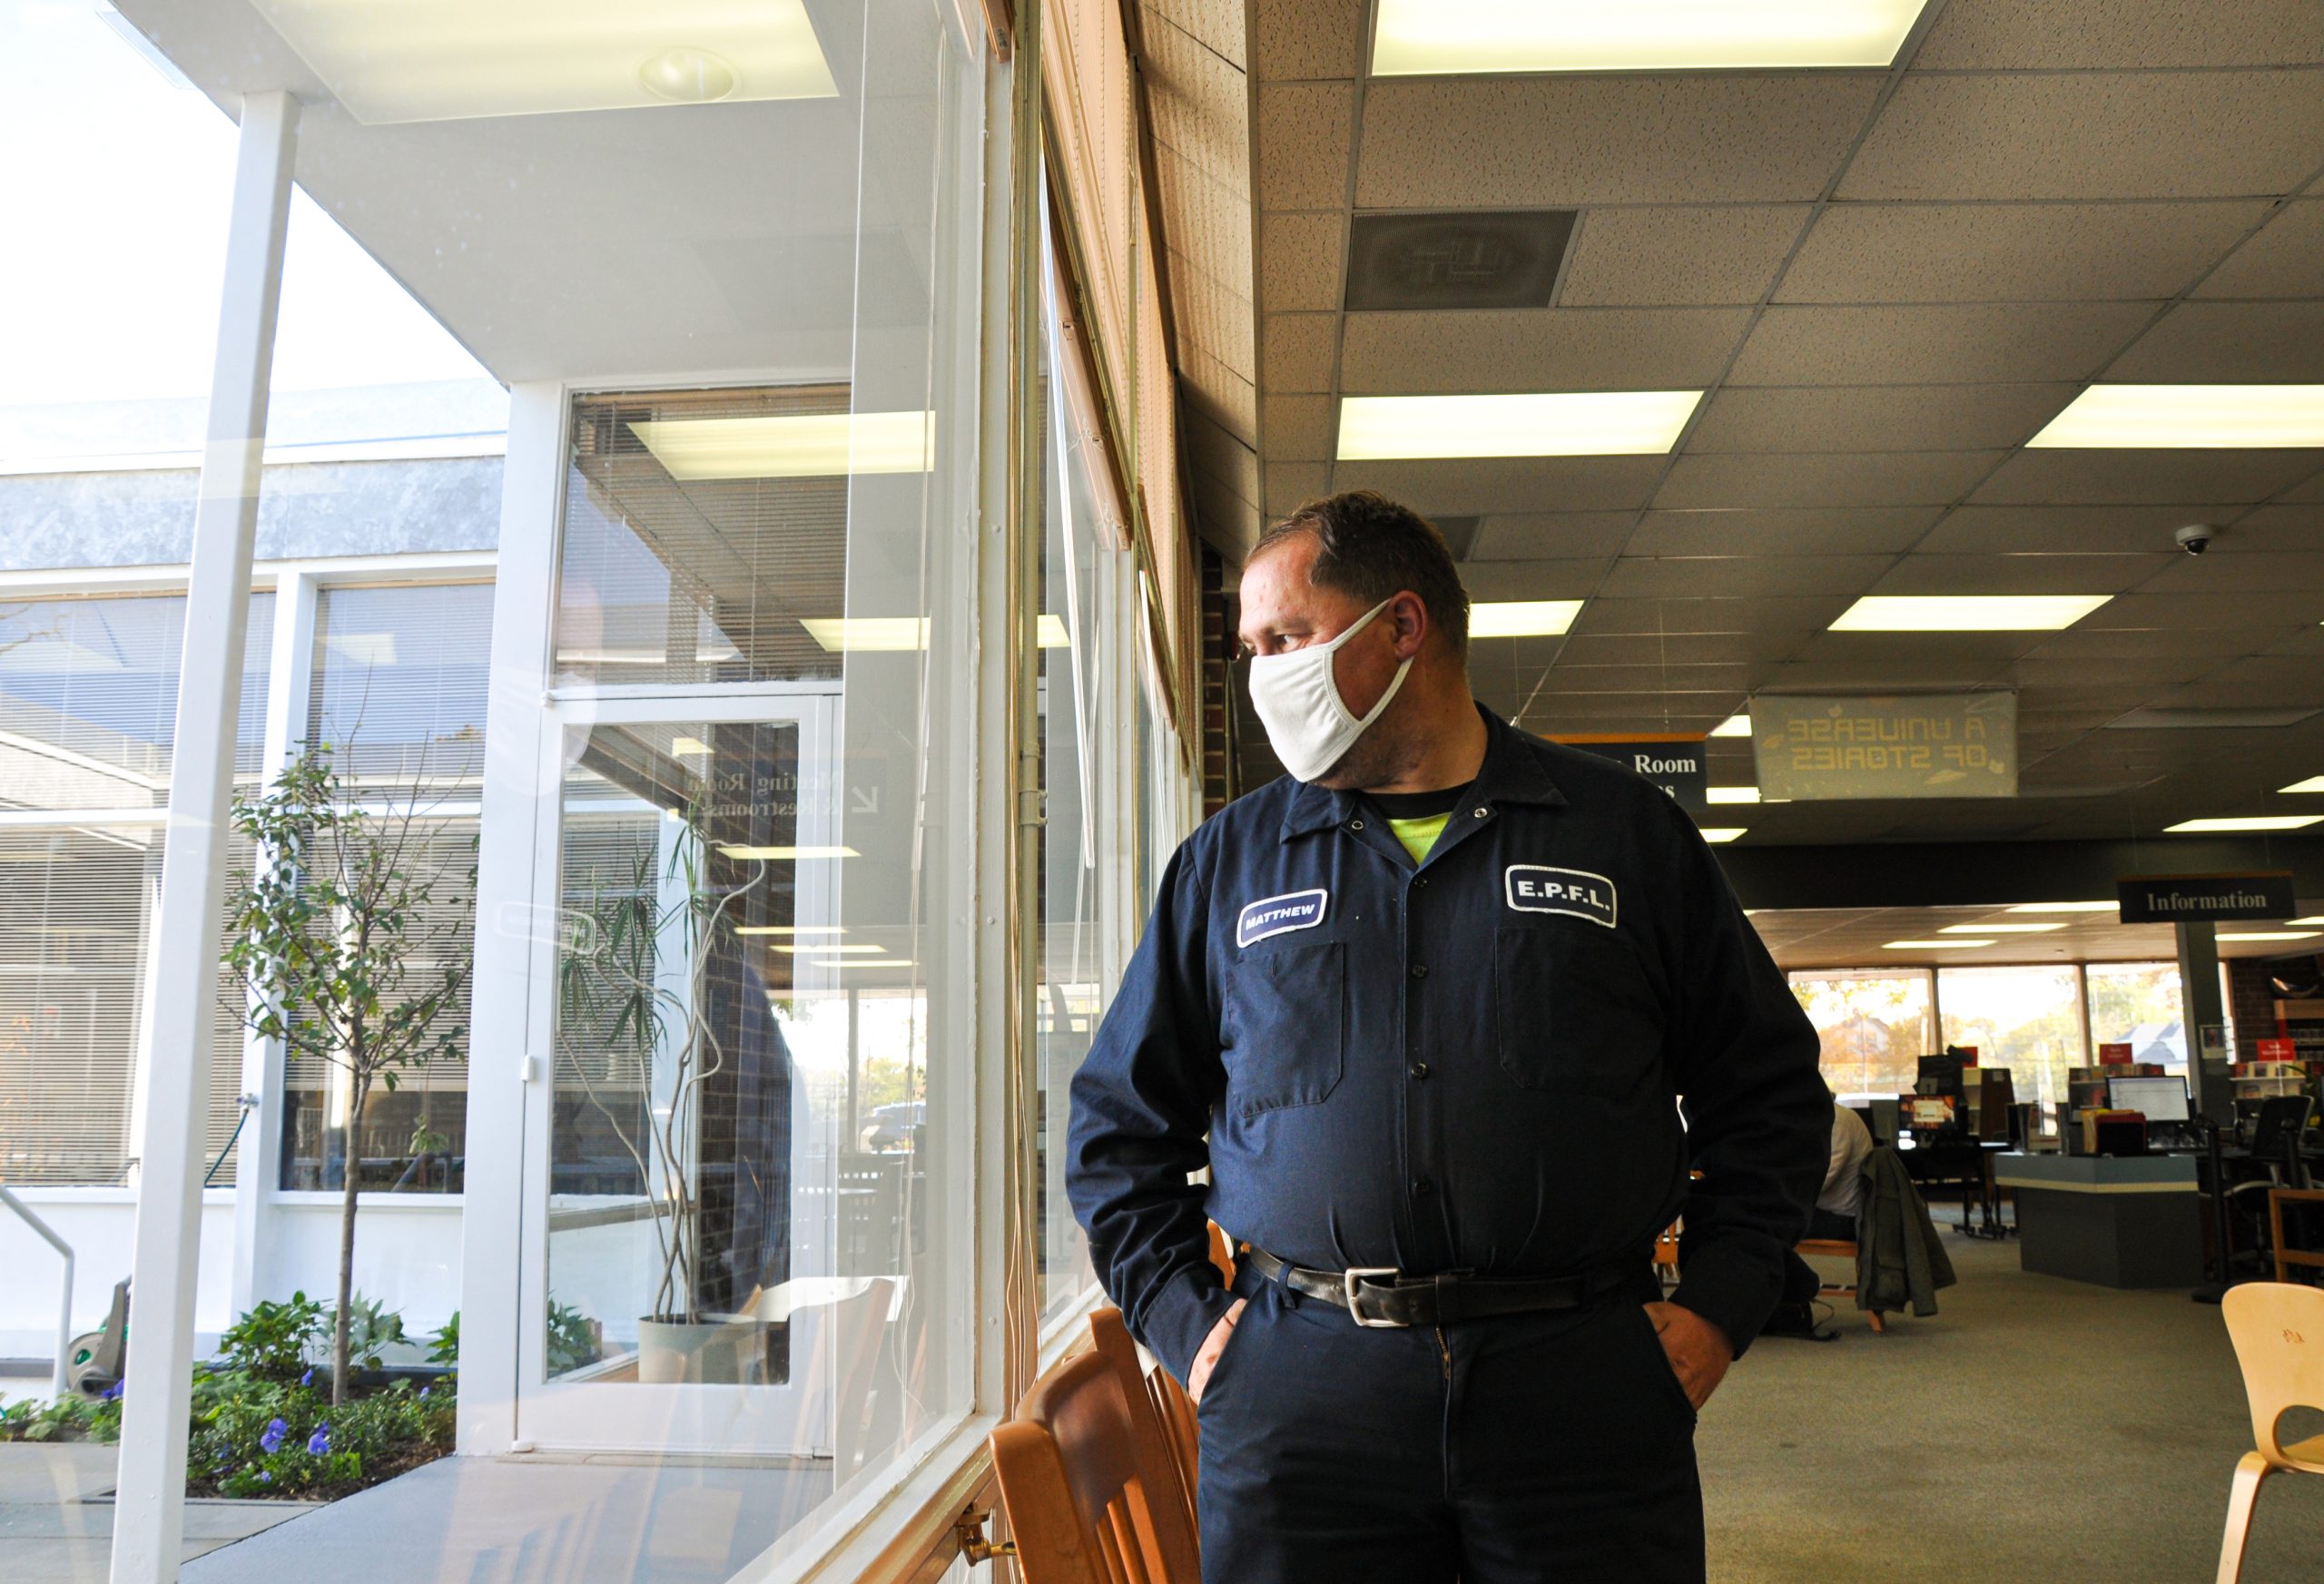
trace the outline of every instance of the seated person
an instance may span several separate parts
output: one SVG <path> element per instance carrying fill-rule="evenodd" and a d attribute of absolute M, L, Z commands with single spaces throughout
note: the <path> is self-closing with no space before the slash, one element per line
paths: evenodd
<path fill-rule="evenodd" d="M 1856 1220 L 1863 1194 L 1862 1168 L 1874 1146 L 1869 1131 L 1856 1112 L 1834 1101 L 1827 1172 L 1805 1235 L 1806 1239 L 1852 1241 L 1857 1236 Z M 1787 1282 L 1784 1300 L 1763 1328 L 1762 1334 L 1814 1335 L 1815 1317 L 1810 1305 L 1821 1285 L 1821 1278 L 1795 1251 L 1787 1257 Z"/>

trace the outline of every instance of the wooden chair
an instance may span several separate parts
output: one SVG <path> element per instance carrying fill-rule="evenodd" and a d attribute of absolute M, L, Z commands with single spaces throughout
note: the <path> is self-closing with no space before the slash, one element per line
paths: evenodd
<path fill-rule="evenodd" d="M 1137 1347 L 1119 1310 L 1106 1307 L 1091 1313 L 1090 1324 L 1097 1352 L 1109 1362 L 1124 1392 L 1134 1434 L 1140 1447 L 1142 1469 L 1150 1461 L 1167 1465 L 1177 1477 L 1189 1532 L 1199 1537 L 1196 1513 L 1197 1453 L 1190 1401 L 1161 1366 L 1143 1372 Z M 1174 1419 L 1173 1398 L 1187 1403 L 1183 1441 Z"/>
<path fill-rule="evenodd" d="M 1853 1269 L 1858 1252 L 1858 1244 L 1853 1239 L 1811 1239 L 1803 1240 L 1795 1245 L 1795 1250 L 1803 1259 L 1818 1256 L 1846 1259 Z M 1818 1287 L 1819 1294 L 1853 1299 L 1857 1295 L 1858 1289 L 1851 1280 L 1846 1283 L 1824 1283 Z M 1866 1310 L 1866 1314 L 1871 1330 L 1876 1333 L 1886 1333 L 1885 1317 L 1877 1310 Z"/>
<path fill-rule="evenodd" d="M 1133 1424 L 1131 1409 L 1114 1362 L 1095 1350 L 1073 1355 L 1049 1371 L 1027 1393 L 1015 1418 L 993 1431 L 989 1442 L 1024 1584 L 1200 1584 L 1199 1559 L 1177 1474 L 1158 1446 L 1142 1447 Z"/>
<path fill-rule="evenodd" d="M 2283 1413 L 2295 1407 L 2324 1408 L 2324 1290 L 2298 1284 L 2252 1282 L 2233 1286 L 2225 1293 L 2221 1308 L 2240 1367 L 2252 1418 L 2256 1448 L 2240 1460 L 2232 1479 L 2217 1579 L 2219 1584 L 2235 1584 L 2240 1578 L 2257 1494 L 2263 1481 L 2279 1471 L 2324 1474 L 2324 1434 L 2284 1446 L 2277 1434 Z"/>

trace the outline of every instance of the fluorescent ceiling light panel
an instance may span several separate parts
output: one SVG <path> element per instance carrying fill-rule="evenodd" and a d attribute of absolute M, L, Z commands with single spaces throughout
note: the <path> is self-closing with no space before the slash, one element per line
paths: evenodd
<path fill-rule="evenodd" d="M 2077 901 L 2043 902 L 2013 905 L 2005 910 L 2014 913 L 2073 912 L 2080 913 L 2119 912 L 2119 900 L 2083 900 Z"/>
<path fill-rule="evenodd" d="M 1884 949 L 1913 949 L 1919 950 L 1967 949 L 1991 946 L 1995 942 L 1988 939 L 1952 939 L 1948 940 L 1904 940 L 1884 943 Z"/>
<path fill-rule="evenodd" d="M 1707 802 L 1712 804 L 1758 804 L 1761 801 L 1760 790 L 1755 786 L 1713 786 L 1707 788 Z"/>
<path fill-rule="evenodd" d="M 758 846 L 722 845 L 717 850 L 724 856 L 740 861 L 841 859 L 861 856 L 856 851 L 847 846 L 822 845 L 793 846 L 790 845 Z"/>
<path fill-rule="evenodd" d="M 1862 596 L 1831 625 L 1831 631 L 1880 632 L 2056 631 L 2072 625 L 2110 601 L 2111 595 L 2030 595 Z"/>
<path fill-rule="evenodd" d="M 1507 602 L 1480 602 L 1471 606 L 1469 634 L 1473 638 L 1558 635 L 1566 634 L 1584 604 L 1580 599 Z"/>
<path fill-rule="evenodd" d="M 778 945 L 772 949 L 775 952 L 787 955 L 810 955 L 819 957 L 836 957 L 856 955 L 885 955 L 885 948 L 875 944 L 849 944 L 807 943 L 789 946 Z"/>
<path fill-rule="evenodd" d="M 359 123 L 380 124 L 686 104 L 834 97 L 838 91 L 803 0 L 669 0 L 648 6 L 624 0 L 253 0 L 253 5 Z"/>
<path fill-rule="evenodd" d="M 635 420 L 627 426 L 674 479 L 682 482 L 921 473 L 932 465 L 934 413 L 924 411 L 864 413 L 788 414 L 723 418 Z"/>
<path fill-rule="evenodd" d="M 1622 6 L 1594 0 L 1380 0 L 1372 67 L 1374 75 L 1811 67 L 1873 67 L 1891 64 L 1924 8 L 1924 0 L 1644 0 Z"/>
<path fill-rule="evenodd" d="M 1709 733 L 1712 738 L 1748 738 L 1751 734 L 1751 727 L 1748 713 L 1739 713 L 1729 717 Z"/>
<path fill-rule="evenodd" d="M 2324 793 L 2324 775 L 2317 775 L 2279 789 L 2282 793 Z"/>
<path fill-rule="evenodd" d="M 1941 927 L 1939 934 L 2031 934 L 2063 930 L 2068 927 L 2063 921 L 2032 923 L 2010 923 L 2006 922 L 1950 925 Z"/>
<path fill-rule="evenodd" d="M 676 756 L 709 756 L 714 752 L 709 745 L 690 735 L 679 735 L 673 740 L 671 753 Z"/>
<path fill-rule="evenodd" d="M 845 933 L 842 926 L 739 926 L 734 932 L 739 936 L 788 936 L 834 935 Z"/>
<path fill-rule="evenodd" d="M 2295 926 L 2309 925 L 2324 925 L 2324 915 L 2314 915 L 2289 920 L 2289 923 Z"/>
<path fill-rule="evenodd" d="M 928 646 L 931 624 L 928 617 L 901 616 L 896 617 L 803 617 L 800 624 L 826 652 L 900 652 L 923 650 Z M 1070 638 L 1060 616 L 1045 612 L 1037 617 L 1037 643 L 1041 649 L 1069 647 Z"/>
<path fill-rule="evenodd" d="M 1748 828 L 1731 827 L 1706 827 L 1700 829 L 1699 833 L 1708 843 L 1720 844 L 1734 841 L 1745 833 Z"/>
<path fill-rule="evenodd" d="M 2116 384 L 2090 387 L 2026 444 L 2030 448 L 2200 448 L 2324 447 L 2324 385 L 2215 385 Z"/>
<path fill-rule="evenodd" d="M 2219 932 L 2214 939 L 2222 942 L 2254 942 L 2295 940 L 2315 939 L 2321 931 L 2282 930 L 2270 931 Z"/>
<path fill-rule="evenodd" d="M 1342 399 L 1337 458 L 1344 460 L 1666 454 L 1672 448 L 1703 393 L 1694 390 L 1347 398 Z"/>
<path fill-rule="evenodd" d="M 2167 833 L 2191 833 L 2290 831 L 2300 829 L 2324 821 L 2324 814 L 2307 814 L 2197 819 L 2184 821 L 2165 828 Z"/>

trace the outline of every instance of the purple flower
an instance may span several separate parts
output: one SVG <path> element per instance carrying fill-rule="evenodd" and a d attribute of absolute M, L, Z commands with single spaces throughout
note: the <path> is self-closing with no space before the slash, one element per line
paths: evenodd
<path fill-rule="evenodd" d="M 425 1400 L 429 1394 L 430 1387 L 424 1385 L 419 1390 L 418 1396 L 420 1400 Z"/>
<path fill-rule="evenodd" d="M 271 1473 L 265 1471 L 260 1471 L 258 1477 L 260 1483 L 271 1483 Z"/>
<path fill-rule="evenodd" d="M 125 1382 L 125 1378 L 116 1381 L 103 1392 L 101 1400 L 109 1402 L 118 1400 L 122 1397 Z"/>
<path fill-rule="evenodd" d="M 271 1420 L 259 1440 L 260 1446 L 265 1453 L 271 1455 L 279 1450 L 287 1434 L 287 1426 L 284 1421 L 279 1417 Z"/>
<path fill-rule="evenodd" d="M 311 1385 L 313 1380 L 314 1371 L 310 1366 L 302 1373 L 299 1383 L 303 1387 Z"/>
<path fill-rule="evenodd" d="M 330 1429 L 327 1421 L 318 1427 L 308 1441 L 306 1450 L 311 1456 L 326 1456 L 330 1451 L 329 1438 Z"/>

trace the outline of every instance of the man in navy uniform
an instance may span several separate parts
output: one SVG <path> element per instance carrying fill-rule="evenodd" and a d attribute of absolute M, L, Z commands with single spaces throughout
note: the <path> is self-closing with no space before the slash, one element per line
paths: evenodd
<path fill-rule="evenodd" d="M 1829 1110 L 1814 1033 L 1684 811 L 1627 769 L 1527 735 L 1473 702 L 1465 670 L 1468 601 L 1440 535 L 1409 508 L 1361 491 L 1311 503 L 1262 537 L 1241 578 L 1241 628 L 1255 705 L 1288 773 L 1209 819 L 1172 857 L 1144 938 L 1072 1087 L 1067 1187 L 1103 1283 L 1133 1330 L 1197 1402 L 1204 1575 L 1209 1584 L 1700 1581 L 1705 1567 L 1694 1417 L 1781 1296 L 1786 1263 L 1823 1176 Z M 1681 1281 L 1668 1303 L 1650 1273 L 1650 1243 L 1683 1210 Z M 1209 1262 L 1206 1217 L 1246 1246 L 1228 1284 Z"/>

